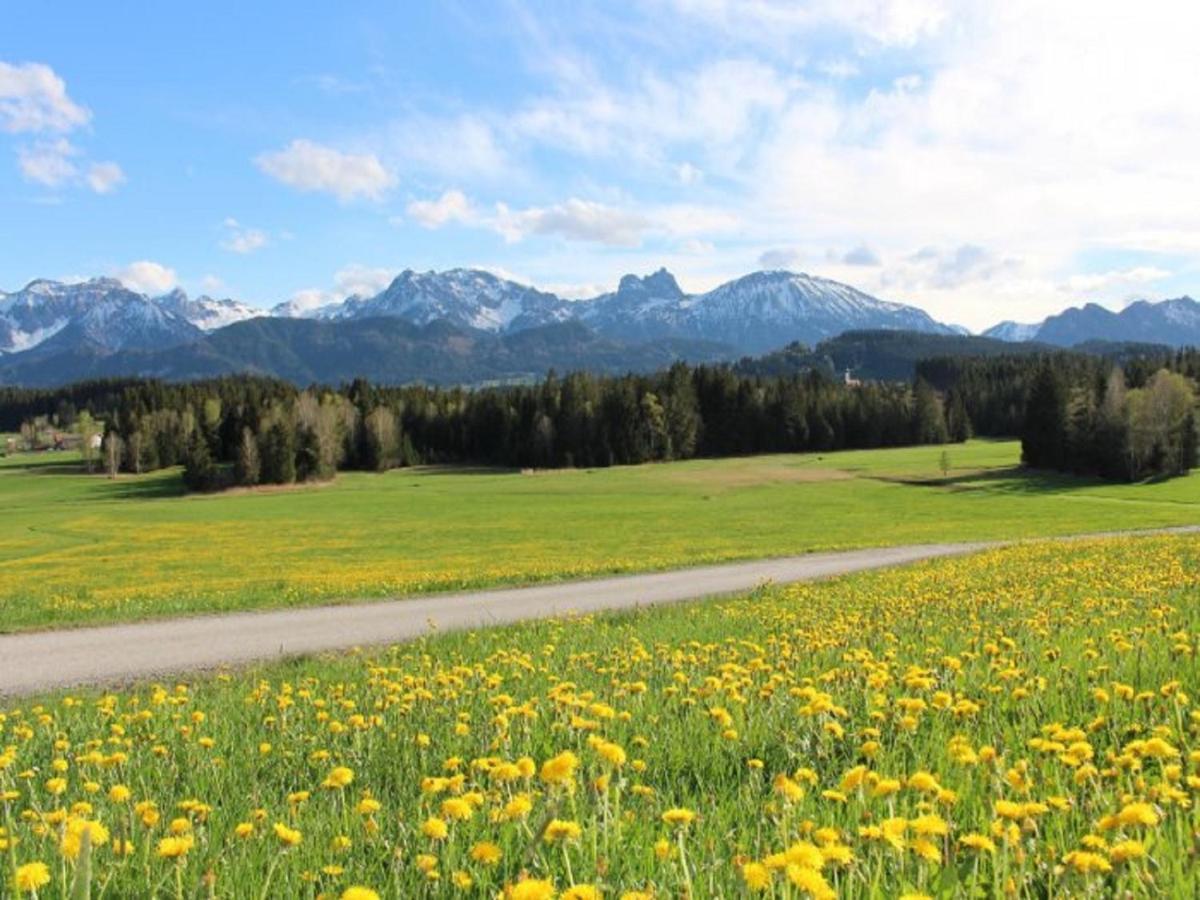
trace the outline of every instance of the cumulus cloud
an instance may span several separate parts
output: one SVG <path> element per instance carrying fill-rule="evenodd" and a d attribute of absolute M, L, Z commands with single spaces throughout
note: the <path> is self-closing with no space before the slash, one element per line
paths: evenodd
<path fill-rule="evenodd" d="M 18 149 L 18 165 L 23 177 L 30 182 L 54 189 L 70 186 L 85 185 L 98 194 L 110 193 L 126 180 L 120 165 L 110 162 L 88 164 L 84 170 L 77 161 L 82 155 L 81 151 L 65 137 L 49 140 L 41 140 Z"/>
<path fill-rule="evenodd" d="M 112 192 L 120 185 L 125 182 L 126 178 L 122 169 L 117 163 L 109 161 L 90 164 L 86 178 L 88 186 L 97 194 L 107 194 Z"/>
<path fill-rule="evenodd" d="M 231 252 L 243 255 L 249 254 L 267 245 L 269 240 L 266 232 L 256 228 L 247 227 L 230 216 L 224 220 L 223 225 L 225 236 L 220 242 L 221 248 Z"/>
<path fill-rule="evenodd" d="M 405 209 L 409 217 L 425 228 L 436 229 L 454 223 L 489 229 L 500 235 L 509 243 L 516 243 L 532 236 L 554 237 L 577 242 L 588 242 L 615 247 L 635 247 L 641 244 L 644 235 L 656 226 L 641 212 L 619 208 L 595 201 L 572 198 L 557 204 L 516 209 L 503 202 L 496 203 L 492 212 L 478 209 L 461 190 L 451 188 L 435 199 L 411 201 Z"/>
<path fill-rule="evenodd" d="M 871 248 L 864 244 L 860 244 L 842 255 L 841 259 L 842 263 L 852 266 L 862 266 L 866 267 L 877 266 L 881 264 L 880 258 Z"/>
<path fill-rule="evenodd" d="M 773 248 L 762 252 L 758 258 L 759 265 L 764 269 L 773 270 L 783 270 L 790 269 L 798 265 L 802 258 L 802 254 L 797 250 L 790 248 Z"/>
<path fill-rule="evenodd" d="M 460 222 L 464 223 L 473 221 L 477 215 L 466 195 L 459 189 L 448 189 L 437 199 L 429 200 L 414 200 L 407 204 L 406 211 L 408 216 L 425 228 L 434 229 L 439 228 L 451 222 Z"/>
<path fill-rule="evenodd" d="M 295 139 L 280 151 L 260 154 L 255 161 L 260 170 L 284 184 L 301 191 L 331 193 L 343 202 L 359 198 L 378 200 L 396 183 L 395 176 L 387 170 L 376 155 L 369 153 L 359 154 L 347 153 L 304 139 Z"/>
<path fill-rule="evenodd" d="M 375 267 L 358 264 L 350 264 L 338 270 L 334 276 L 334 292 L 342 297 L 354 295 L 370 296 L 378 293 L 388 286 L 398 273 L 396 269 L 388 267 Z"/>
<path fill-rule="evenodd" d="M 47 187 L 56 188 L 69 184 L 77 178 L 78 170 L 72 159 L 80 153 L 65 137 L 50 141 L 41 141 L 18 149 L 18 163 L 23 177 L 27 180 Z"/>
<path fill-rule="evenodd" d="M 549 206 L 512 210 L 503 203 L 497 204 L 493 227 L 509 242 L 520 241 L 531 235 L 551 236 L 573 241 L 593 242 L 616 247 L 634 247 L 640 244 L 643 236 L 650 226 L 650 222 L 641 214 L 616 208 L 596 202 L 572 198 L 562 203 Z"/>
<path fill-rule="evenodd" d="M 1170 271 L 1152 266 L 1140 266 L 1122 270 L 1112 270 L 1101 273 L 1071 276 L 1062 286 L 1063 290 L 1074 295 L 1092 294 L 1114 288 L 1123 288 L 1127 289 L 1165 279 L 1171 275 Z"/>
<path fill-rule="evenodd" d="M 26 132 L 67 132 L 87 124 L 92 116 L 86 108 L 76 103 L 68 96 L 65 82 L 51 67 L 38 63 L 12 64 L 0 61 L 0 129 L 13 133 Z"/>
<path fill-rule="evenodd" d="M 288 302 L 293 314 L 304 315 L 325 306 L 340 302 L 352 296 L 370 297 L 379 293 L 391 283 L 398 273 L 396 269 L 384 267 L 373 267 L 352 262 L 334 273 L 332 286 L 328 288 L 305 288 L 294 293 Z"/>
<path fill-rule="evenodd" d="M 150 295 L 159 295 L 169 291 L 179 282 L 176 273 L 172 268 L 153 261 L 143 260 L 131 263 L 115 273 L 115 277 L 129 289 Z"/>
<path fill-rule="evenodd" d="M 25 180 L 53 189 L 84 185 L 100 195 L 110 193 L 126 179 L 123 172 L 115 162 L 86 162 L 80 149 L 67 139 L 66 134 L 90 124 L 91 112 L 68 97 L 65 81 L 48 66 L 38 63 L 12 64 L 0 61 L 0 131 L 35 136 L 32 143 L 17 148 L 18 167 Z"/>

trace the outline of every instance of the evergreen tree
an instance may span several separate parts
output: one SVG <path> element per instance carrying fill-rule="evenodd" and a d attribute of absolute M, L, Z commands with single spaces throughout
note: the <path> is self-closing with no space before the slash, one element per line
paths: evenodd
<path fill-rule="evenodd" d="M 1067 459 L 1066 435 L 1067 407 L 1065 391 L 1060 376 L 1048 362 L 1040 368 L 1033 382 L 1026 402 L 1024 427 L 1022 433 L 1022 460 L 1029 467 L 1059 469 L 1064 467 Z"/>
<path fill-rule="evenodd" d="M 949 440 L 956 443 L 964 443 L 972 437 L 973 429 L 962 392 L 958 390 L 952 390 L 947 393 L 946 404 L 946 424 Z"/>
<path fill-rule="evenodd" d="M 948 439 L 946 422 L 941 403 L 930 384 L 922 379 L 918 379 L 913 390 L 912 439 L 915 444 L 935 444 L 946 443 Z"/>
<path fill-rule="evenodd" d="M 183 480 L 190 491 L 215 491 L 219 486 L 219 471 L 212 458 L 207 441 L 203 434 L 197 432 L 193 436 L 186 452 L 184 461 Z"/>
<path fill-rule="evenodd" d="M 263 435 L 260 447 L 261 477 L 262 483 L 275 484 L 290 484 L 296 480 L 296 461 L 294 432 L 281 421 L 276 421 L 267 428 Z"/>

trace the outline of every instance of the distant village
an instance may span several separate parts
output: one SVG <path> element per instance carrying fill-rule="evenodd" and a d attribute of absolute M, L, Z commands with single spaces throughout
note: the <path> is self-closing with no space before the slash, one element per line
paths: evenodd
<path fill-rule="evenodd" d="M 31 452 L 87 451 L 99 452 L 102 448 L 104 427 L 102 423 L 83 416 L 70 427 L 62 427 L 47 416 L 40 416 L 22 424 L 19 435 L 6 436 L 4 443 L 4 453 Z"/>

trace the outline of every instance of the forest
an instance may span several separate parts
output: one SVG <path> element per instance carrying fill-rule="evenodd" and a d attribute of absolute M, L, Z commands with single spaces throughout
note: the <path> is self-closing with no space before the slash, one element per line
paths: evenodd
<path fill-rule="evenodd" d="M 1022 437 L 1026 465 L 1125 480 L 1183 473 L 1197 464 L 1194 385 L 1200 374 L 1200 352 L 1154 351 L 1119 360 L 1069 351 L 940 357 L 919 361 L 913 381 L 842 382 L 813 367 L 763 374 L 746 365 L 676 365 L 650 375 L 550 374 L 537 384 L 480 388 L 374 385 L 362 379 L 341 386 L 300 388 L 280 380 L 245 375 L 181 383 L 139 379 L 83 383 L 59 389 L 0 388 L 0 430 L 20 431 L 27 447 L 55 428 L 70 429 L 90 466 L 134 474 L 182 464 L 186 484 L 193 490 L 324 480 L 343 469 L 380 470 L 418 464 L 470 464 L 524 468 L 593 467 L 691 458 L 935 444 L 981 436 Z"/>
<path fill-rule="evenodd" d="M 1020 436 L 1026 466 L 1129 481 L 1182 474 L 1198 465 L 1195 386 L 1200 377 L 1200 350 L 1160 351 L 1140 354 L 1116 364 L 1110 359 L 1068 351 L 1031 357 L 953 358 L 928 359 L 917 365 L 918 376 L 941 390 L 953 390 L 961 399 L 976 432 L 988 436 Z"/>
<path fill-rule="evenodd" d="M 970 424 L 953 391 L 944 397 L 925 384 L 870 383 L 851 387 L 813 371 L 782 377 L 744 376 L 725 366 L 677 365 L 654 375 L 600 376 L 582 373 L 548 377 L 536 385 L 473 389 L 420 386 L 385 387 L 358 380 L 344 386 L 299 389 L 283 381 L 253 377 L 233 377 L 178 384 L 149 380 L 92 383 L 56 390 L 0 390 L 0 422 L 21 427 L 28 441 L 52 420 L 64 427 L 104 429 L 101 447 L 93 449 L 90 438 L 81 442 L 89 463 L 109 470 L 137 473 L 182 464 L 186 483 L 194 490 L 327 479 L 340 469 L 382 470 L 421 463 L 462 463 L 527 468 L 586 467 L 773 452 L 820 451 L 962 441 L 970 435 Z"/>

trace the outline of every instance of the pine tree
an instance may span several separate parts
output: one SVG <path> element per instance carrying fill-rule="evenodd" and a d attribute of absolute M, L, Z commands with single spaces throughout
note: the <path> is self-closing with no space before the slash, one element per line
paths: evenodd
<path fill-rule="evenodd" d="M 293 483 L 296 479 L 295 439 L 293 430 L 279 420 L 268 427 L 263 436 L 260 448 L 261 468 L 261 479 L 263 483 L 284 484 Z"/>
<path fill-rule="evenodd" d="M 1050 363 L 1046 362 L 1040 368 L 1031 386 L 1026 405 L 1022 435 L 1022 461 L 1028 466 L 1036 468 L 1062 469 L 1066 462 L 1066 438 L 1067 408 L 1065 391 L 1058 374 Z"/>
<path fill-rule="evenodd" d="M 197 432 L 193 436 L 185 455 L 183 477 L 184 482 L 188 489 L 194 491 L 210 491 L 218 488 L 219 472 L 212 458 L 207 441 L 202 433 Z"/>

